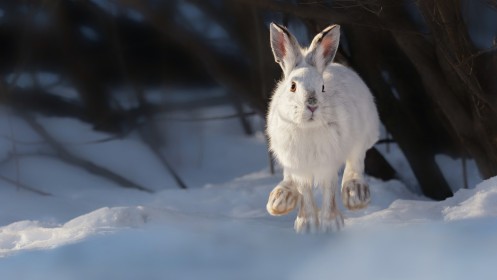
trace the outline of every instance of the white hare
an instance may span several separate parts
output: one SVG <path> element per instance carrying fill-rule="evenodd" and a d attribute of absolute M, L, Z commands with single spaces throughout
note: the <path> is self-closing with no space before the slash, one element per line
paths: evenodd
<path fill-rule="evenodd" d="M 343 226 L 344 221 L 335 201 L 339 169 L 345 164 L 341 192 L 343 204 L 350 210 L 365 208 L 370 200 L 369 188 L 363 177 L 365 152 L 379 139 L 379 119 L 373 98 L 367 86 L 354 71 L 344 66 L 333 62 L 339 43 L 340 29 L 338 25 L 329 26 L 316 36 L 308 48 L 302 48 L 293 36 L 285 27 L 272 23 L 270 27 L 271 46 L 276 61 L 282 68 L 284 77 L 277 85 L 272 98 L 267 119 L 267 133 L 270 141 L 270 149 L 284 169 L 284 179 L 271 192 L 267 205 L 268 212 L 273 215 L 285 215 L 299 205 L 299 210 L 294 229 L 298 232 L 326 232 L 339 229 Z M 322 190 L 322 208 L 318 210 L 314 201 L 313 186 L 319 186 Z"/>

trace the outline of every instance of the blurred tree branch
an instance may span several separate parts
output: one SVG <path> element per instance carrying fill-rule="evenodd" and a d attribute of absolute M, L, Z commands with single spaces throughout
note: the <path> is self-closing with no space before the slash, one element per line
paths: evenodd
<path fill-rule="evenodd" d="M 56 154 L 58 158 L 65 162 L 82 168 L 90 173 L 107 179 L 125 188 L 135 189 L 151 193 L 153 191 L 134 182 L 126 178 L 92 162 L 78 157 L 69 152 L 68 150 L 63 147 L 46 131 L 43 126 L 38 123 L 35 118 L 24 112 L 18 112 L 18 115 L 30 125 L 45 141 L 53 150 Z"/>
<path fill-rule="evenodd" d="M 44 196 L 51 196 L 52 194 L 40 190 L 29 186 L 17 180 L 13 180 L 5 176 L 1 175 L 0 174 L 0 179 L 9 183 L 15 186 L 19 189 L 27 190 L 28 191 Z"/>

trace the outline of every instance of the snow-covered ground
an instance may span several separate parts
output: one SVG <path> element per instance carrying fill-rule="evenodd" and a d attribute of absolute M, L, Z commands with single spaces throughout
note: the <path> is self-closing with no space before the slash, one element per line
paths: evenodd
<path fill-rule="evenodd" d="M 90 126 L 71 119 L 39 118 L 40 123 L 75 154 L 102 165 L 155 191 L 151 193 L 121 188 L 113 183 L 51 157 L 40 156 L 38 152 L 46 148 L 33 131 L 18 119 L 3 115 L 0 125 L 0 175 L 14 179 L 19 175 L 20 182 L 52 194 L 43 196 L 20 189 L 0 179 L 0 279 L 51 279 L 363 279 L 495 279 L 497 271 L 497 178 L 488 179 L 467 190 L 459 190 L 454 197 L 441 202 L 431 201 L 411 192 L 399 181 L 384 182 L 368 177 L 372 190 L 372 202 L 369 208 L 356 212 L 345 211 L 346 227 L 342 232 L 324 235 L 296 235 L 293 230 L 294 213 L 284 217 L 270 217 L 265 210 L 267 195 L 281 178 L 281 171 L 272 177 L 268 172 L 266 146 L 262 132 L 250 137 L 244 136 L 237 120 L 202 122 L 164 122 L 167 133 L 168 148 L 164 151 L 190 189 L 180 190 L 149 149 L 135 135 L 102 143 L 87 144 L 109 136 L 92 131 Z M 12 149 L 12 137 L 18 140 L 16 150 L 24 155 L 18 160 L 3 161 Z M 213 109 L 200 112 L 198 117 L 225 114 L 226 110 Z M 253 124 L 260 130 L 263 126 L 261 119 L 253 118 Z M 458 174 L 447 165 L 443 174 Z M 401 160 L 394 148 L 390 160 Z"/>

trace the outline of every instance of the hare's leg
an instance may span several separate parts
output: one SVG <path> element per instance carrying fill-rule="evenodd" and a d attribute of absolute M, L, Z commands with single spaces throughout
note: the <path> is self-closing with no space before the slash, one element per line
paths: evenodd
<path fill-rule="evenodd" d="M 341 193 L 343 205 L 350 210 L 356 210 L 364 208 L 369 204 L 371 198 L 368 184 L 364 181 L 364 166 L 365 150 L 361 149 L 353 152 L 347 159 L 342 181 Z"/>
<path fill-rule="evenodd" d="M 312 190 L 313 186 L 312 184 L 312 180 L 306 182 L 298 182 L 298 190 L 301 195 L 299 206 L 299 210 L 298 215 L 295 221 L 294 227 L 297 233 L 314 233 L 318 231 L 319 224 L 318 215 L 318 211 L 315 204 Z"/>
<path fill-rule="evenodd" d="M 322 206 L 319 217 L 320 228 L 321 232 L 328 232 L 337 231 L 341 229 L 344 225 L 344 220 L 342 215 L 337 206 L 335 198 L 338 182 L 337 174 L 335 173 L 331 179 L 321 180 L 320 185 L 322 189 Z"/>
<path fill-rule="evenodd" d="M 301 196 L 297 189 L 296 184 L 285 171 L 283 182 L 282 180 L 271 192 L 266 206 L 267 210 L 271 215 L 278 216 L 287 214 L 293 210 L 299 202 Z"/>

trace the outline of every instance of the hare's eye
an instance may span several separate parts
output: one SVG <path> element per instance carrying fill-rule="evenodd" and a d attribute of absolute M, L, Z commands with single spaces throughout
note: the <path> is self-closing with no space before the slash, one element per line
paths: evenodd
<path fill-rule="evenodd" d="M 291 92 L 295 92 L 296 90 L 296 83 L 294 82 L 292 82 L 290 90 Z"/>
<path fill-rule="evenodd" d="M 325 88 L 323 84 L 322 88 L 322 92 L 325 92 Z"/>

